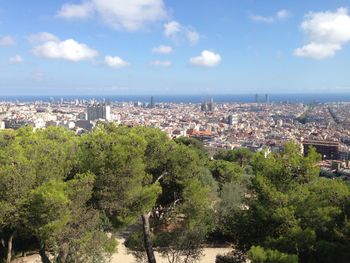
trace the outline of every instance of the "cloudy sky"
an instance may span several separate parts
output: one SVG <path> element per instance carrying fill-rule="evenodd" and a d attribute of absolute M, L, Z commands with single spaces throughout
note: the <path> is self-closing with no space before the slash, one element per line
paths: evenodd
<path fill-rule="evenodd" d="M 37 0 L 33 1 L 15 0 L 0 0 L 0 95 L 97 95 L 202 94 L 301 93 L 350 92 L 350 0 L 288 0 L 284 1 L 268 0 L 69 0 Z"/>

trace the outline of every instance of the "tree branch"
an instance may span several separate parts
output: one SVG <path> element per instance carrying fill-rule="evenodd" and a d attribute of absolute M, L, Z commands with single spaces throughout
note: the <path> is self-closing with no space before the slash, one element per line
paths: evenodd
<path fill-rule="evenodd" d="M 160 181 L 163 177 L 169 174 L 166 170 L 165 172 L 164 172 L 156 179 L 154 183 L 156 183 Z"/>

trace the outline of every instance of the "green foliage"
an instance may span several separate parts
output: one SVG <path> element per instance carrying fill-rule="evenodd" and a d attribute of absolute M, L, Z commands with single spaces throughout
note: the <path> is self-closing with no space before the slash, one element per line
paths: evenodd
<path fill-rule="evenodd" d="M 316 164 L 320 160 L 320 156 L 312 149 L 307 156 L 303 157 L 297 145 L 290 142 L 287 143 L 283 152 L 276 154 L 270 154 L 265 159 L 263 152 L 254 156 L 252 163 L 253 170 L 255 174 L 262 174 L 270 180 L 279 190 L 283 191 L 297 184 L 309 183 L 311 181 L 317 179 L 320 171 Z"/>
<path fill-rule="evenodd" d="M 78 174 L 71 180 L 67 181 L 67 191 L 70 202 L 67 208 L 70 212 L 70 216 L 69 221 L 56 237 L 54 241 L 54 246 L 57 254 L 63 253 L 62 249 L 66 247 L 67 258 L 69 262 L 83 263 L 84 262 L 105 262 L 116 250 L 116 242 L 113 236 L 110 236 L 105 233 L 102 224 L 102 217 L 98 211 L 87 205 L 93 194 L 93 185 L 96 177 L 90 173 Z"/>
<path fill-rule="evenodd" d="M 202 142 L 194 138 L 190 137 L 180 137 L 173 140 L 178 144 L 182 144 L 196 151 L 200 158 L 205 163 L 207 162 L 208 158 L 208 156 L 207 151 L 206 151 Z"/>
<path fill-rule="evenodd" d="M 215 263 L 243 263 L 247 262 L 247 258 L 245 254 L 238 250 L 233 250 L 232 252 L 222 255 L 220 254 L 216 256 L 216 258 Z"/>
<path fill-rule="evenodd" d="M 0 238 L 6 242 L 10 236 L 14 237 L 14 254 L 18 250 L 32 249 L 39 246 L 48 248 L 61 263 L 63 258 L 59 258 L 62 253 L 72 262 L 99 262 L 114 251 L 115 243 L 114 238 L 110 238 L 102 231 L 100 213 L 89 205 L 93 192 L 95 177 L 92 173 L 76 174 L 78 163 L 77 155 L 79 138 L 70 131 L 64 128 L 49 128 L 45 130 L 38 130 L 34 131 L 32 127 L 25 127 L 15 131 L 0 131 Z M 30 246 L 19 242 L 32 242 Z M 4 254 L 0 246 L 0 257 Z M 98 256 L 99 260 L 92 260 Z M 81 254 L 85 255 L 83 260 Z"/>
<path fill-rule="evenodd" d="M 218 160 L 222 160 L 230 162 L 234 162 L 238 163 L 241 167 L 244 167 L 249 164 L 253 156 L 253 152 L 246 148 L 235 148 L 237 149 L 229 150 L 222 150 L 217 153 L 214 155 L 214 159 Z"/>
<path fill-rule="evenodd" d="M 70 214 L 67 208 L 69 204 L 69 199 L 67 195 L 66 186 L 64 182 L 57 181 L 55 180 L 51 180 L 33 190 L 29 202 L 29 208 L 31 212 L 29 218 L 29 224 L 33 232 L 40 240 L 44 242 L 48 241 L 60 231 L 68 223 Z"/>
<path fill-rule="evenodd" d="M 158 130 L 143 127 L 129 128 L 110 124 L 97 127 L 93 133 L 84 135 L 80 141 L 79 172 L 91 172 L 96 175 L 91 202 L 108 217 L 115 227 L 126 226 L 137 221 L 144 214 L 154 214 L 150 219 L 156 230 L 152 235 L 159 236 L 177 233 L 176 238 L 170 246 L 179 251 L 184 251 L 183 242 L 188 241 L 187 239 L 178 240 L 181 236 L 199 234 L 196 229 L 200 229 L 201 233 L 196 244 L 198 248 L 205 239 L 206 234 L 211 227 L 210 222 L 212 215 L 209 200 L 211 190 L 215 188 L 213 181 L 204 176 L 206 170 L 203 166 L 203 160 L 200 154 L 197 142 L 181 140 L 176 143 L 172 141 L 163 133 Z M 144 255 L 144 250 L 140 248 L 139 237 L 135 233 L 128 240 L 129 249 L 134 250 L 135 255 L 141 260 Z M 181 227 L 169 232 L 165 229 L 167 225 L 175 224 L 179 219 Z"/>
<path fill-rule="evenodd" d="M 244 149 L 231 151 L 232 158 L 209 161 L 202 144 L 194 139 L 182 138 L 173 141 L 165 134 L 156 129 L 140 127 L 130 128 L 108 124 L 98 126 L 92 133 L 78 137 L 64 128 L 51 128 L 34 131 L 32 127 L 27 127 L 14 131 L 0 131 L 0 236 L 6 240 L 11 236 L 15 237 L 14 254 L 26 246 L 17 246 L 17 242 L 32 240 L 32 248 L 40 249 L 41 256 L 45 258 L 45 253 L 50 253 L 53 262 L 95 263 L 107 261 L 117 248 L 114 237 L 108 232 L 120 227 L 138 223 L 141 215 L 150 215 L 151 239 L 163 255 L 176 261 L 183 260 L 190 262 L 200 258 L 203 244 L 209 232 L 213 230 L 216 215 L 232 215 L 223 211 L 239 211 L 244 201 L 244 194 L 246 187 L 242 182 L 243 174 L 252 155 Z M 144 252 L 142 235 L 137 232 L 127 242 L 129 248 L 142 258 Z M 329 217 L 340 215 L 338 210 L 329 209 Z M 341 202 L 343 197 L 339 196 Z"/>
<path fill-rule="evenodd" d="M 2 229 L 15 228 L 22 221 L 21 217 L 25 216 L 25 205 L 35 181 L 35 176 L 34 171 L 30 165 L 30 161 L 25 157 L 21 148 L 14 140 L 5 146 L 0 148 L 0 222 L 0 230 Z"/>
<path fill-rule="evenodd" d="M 224 184 L 234 182 L 238 182 L 242 179 L 243 171 L 243 170 L 238 164 L 227 161 L 221 160 L 213 160 L 208 165 L 212 175 L 218 183 L 219 185 L 219 189 L 221 190 Z"/>
<path fill-rule="evenodd" d="M 18 130 L 16 139 L 20 145 L 26 157 L 31 163 L 31 167 L 35 170 L 37 185 L 39 185 L 44 182 L 54 179 L 60 180 L 68 177 L 74 166 L 76 166 L 77 139 L 74 135 L 74 133 L 62 127 L 58 128 L 53 127 L 43 130 L 38 130 L 34 132 L 31 127 L 25 127 Z"/>
<path fill-rule="evenodd" d="M 241 210 L 244 203 L 244 194 L 246 193 L 247 187 L 244 183 L 245 182 L 229 182 L 224 185 L 220 195 L 220 200 L 219 207 L 220 213 L 223 217 L 227 216 L 232 212 Z"/>
<path fill-rule="evenodd" d="M 200 227 L 192 229 L 179 229 L 175 231 L 169 232 L 163 232 L 158 234 L 155 242 L 162 257 L 166 258 L 170 263 L 191 262 L 197 262 L 202 255 L 202 245 L 206 235 L 206 231 Z"/>
<path fill-rule="evenodd" d="M 295 255 L 291 255 L 279 252 L 278 250 L 265 249 L 259 246 L 254 246 L 248 251 L 248 256 L 252 263 L 297 263 L 299 258 Z"/>
<path fill-rule="evenodd" d="M 133 255 L 138 263 L 145 262 L 147 257 L 146 254 L 143 241 L 143 234 L 141 230 L 137 230 L 137 231 L 132 232 L 127 238 L 124 244 L 127 248 L 129 253 Z"/>
<path fill-rule="evenodd" d="M 182 193 L 182 198 L 179 205 L 173 208 L 175 213 L 170 217 L 167 218 L 168 229 L 161 231 L 156 231 L 155 236 L 155 244 L 162 255 L 164 257 L 170 262 L 194 262 L 200 259 L 202 255 L 202 248 L 208 233 L 213 229 L 213 212 L 210 206 L 210 198 L 208 198 L 210 193 L 210 188 L 201 181 L 196 178 L 190 178 L 184 184 L 185 186 Z"/>
<path fill-rule="evenodd" d="M 257 255 L 254 262 L 270 262 L 270 258 L 274 258 L 275 262 L 290 262 L 287 256 L 285 260 L 278 253 L 297 255 L 299 262 L 346 262 L 350 259 L 349 254 L 344 248 L 344 240 L 345 236 L 349 237 L 346 226 L 349 213 L 348 206 L 350 198 L 349 188 L 342 182 L 318 177 L 319 170 L 315 164 L 320 158 L 312 149 L 307 157 L 303 157 L 295 144 L 288 143 L 284 151 L 278 154 L 272 154 L 265 158 L 263 154 L 256 154 L 252 161 L 252 166 L 255 173 L 253 177 L 243 200 L 244 206 L 239 210 L 235 210 L 224 216 L 225 228 L 231 237 L 235 239 L 240 249 L 245 251 L 254 246 L 264 247 L 264 254 L 261 247 L 252 251 Z M 266 261 L 261 261 L 258 257 L 263 255 L 267 257 Z"/>
<path fill-rule="evenodd" d="M 141 136 L 133 132 L 126 132 L 123 127 L 119 129 L 115 128 L 102 126 L 97 128 L 92 134 L 85 134 L 81 141 L 80 160 L 80 172 L 86 172 L 91 171 L 97 176 L 94 185 L 94 200 L 100 209 L 106 213 L 117 225 L 130 222 L 136 219 L 140 214 L 140 210 L 145 210 L 150 209 L 154 205 L 157 194 L 160 190 L 156 185 L 147 187 L 143 186 L 153 179 L 145 172 L 144 153 L 146 151 L 147 143 Z"/>

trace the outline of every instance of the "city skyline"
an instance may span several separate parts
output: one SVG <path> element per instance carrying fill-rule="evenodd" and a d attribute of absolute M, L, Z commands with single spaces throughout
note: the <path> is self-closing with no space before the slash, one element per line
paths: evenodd
<path fill-rule="evenodd" d="M 156 0 L 134 0 L 126 5 L 120 0 L 107 1 L 103 0 L 71 1 L 61 0 L 53 2 L 37 1 L 33 3 L 16 0 L 12 1 L 0 1 L 0 91 L 3 96 L 42 95 L 156 95 L 160 94 L 179 95 L 196 94 L 205 96 L 215 94 L 239 94 L 330 93 L 350 93 L 350 81 L 348 77 L 350 29 L 349 1 L 318 1 L 317 4 L 303 1 L 285 1 L 277 4 L 272 1 L 226 1 L 214 2 L 209 0 L 184 2 Z"/>

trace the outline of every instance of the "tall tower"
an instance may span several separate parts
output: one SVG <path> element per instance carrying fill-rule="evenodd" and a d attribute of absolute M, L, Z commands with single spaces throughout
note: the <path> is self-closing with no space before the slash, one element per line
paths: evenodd
<path fill-rule="evenodd" d="M 269 94 L 265 94 L 265 103 L 267 104 L 271 103 L 270 102 Z"/>
<path fill-rule="evenodd" d="M 207 105 L 206 101 L 202 101 L 201 106 L 201 111 L 205 111 L 206 113 L 207 109 Z"/>
<path fill-rule="evenodd" d="M 259 103 L 259 95 L 257 93 L 255 96 L 255 103 Z"/>
<path fill-rule="evenodd" d="M 208 111 L 211 112 L 214 110 L 214 103 L 213 98 L 211 98 L 208 104 Z"/>
<path fill-rule="evenodd" d="M 154 108 L 155 106 L 154 98 L 152 95 L 150 103 L 150 108 Z"/>

